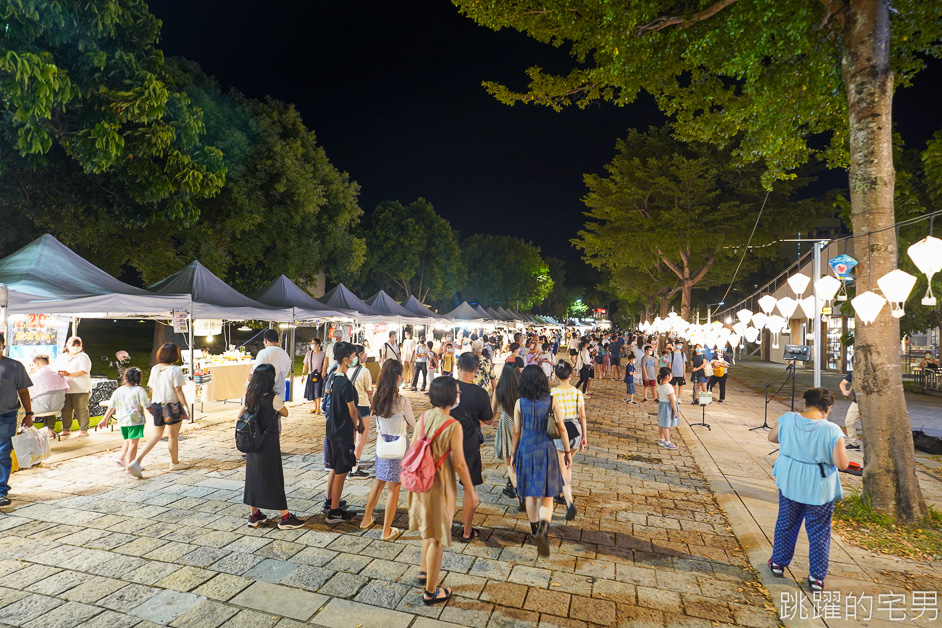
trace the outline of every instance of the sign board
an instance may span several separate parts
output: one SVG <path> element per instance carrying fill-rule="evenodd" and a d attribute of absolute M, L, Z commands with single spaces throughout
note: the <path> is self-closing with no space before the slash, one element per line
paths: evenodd
<path fill-rule="evenodd" d="M 43 314 L 28 314 L 11 323 L 12 330 L 9 351 L 9 356 L 28 366 L 35 355 L 47 355 L 53 363 L 64 349 L 70 319 L 63 317 L 50 316 Z"/>
<path fill-rule="evenodd" d="M 821 313 L 824 316 L 830 316 L 832 313 L 832 308 L 829 306 L 822 308 Z"/>
<path fill-rule="evenodd" d="M 188 334 L 189 330 L 188 325 L 188 316 L 186 310 L 173 310 L 172 315 L 173 327 L 174 333 L 184 334 Z"/>
<path fill-rule="evenodd" d="M 708 405 L 712 404 L 712 392 L 699 392 L 698 399 L 699 405 Z"/>

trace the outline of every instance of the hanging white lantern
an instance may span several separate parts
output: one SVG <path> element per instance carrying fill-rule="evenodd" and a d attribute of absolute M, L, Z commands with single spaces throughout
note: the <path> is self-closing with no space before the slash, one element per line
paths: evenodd
<path fill-rule="evenodd" d="M 873 291 L 867 291 L 851 300 L 851 304 L 862 323 L 869 324 L 875 320 L 886 303 L 886 299 Z"/>
<path fill-rule="evenodd" d="M 799 302 L 800 307 L 806 318 L 812 319 L 816 317 L 818 313 L 815 309 L 815 297 L 813 296 L 802 298 Z"/>
<path fill-rule="evenodd" d="M 739 322 L 732 325 L 733 331 L 741 336 L 745 331 L 747 326 L 744 322 Z"/>
<path fill-rule="evenodd" d="M 779 311 L 786 320 L 792 319 L 791 318 L 798 306 L 798 302 L 796 300 L 786 296 L 778 300 L 777 305 Z"/>
<path fill-rule="evenodd" d="M 751 343 L 755 343 L 759 336 L 760 330 L 754 327 L 750 327 L 745 330 L 744 336 L 747 341 Z"/>
<path fill-rule="evenodd" d="M 895 269 L 882 277 L 877 282 L 884 295 L 890 303 L 892 316 L 896 318 L 900 318 L 905 314 L 904 305 L 916 282 L 916 277 L 906 272 L 899 269 Z"/>
<path fill-rule="evenodd" d="M 758 312 L 752 316 L 752 323 L 757 329 L 761 330 L 766 324 L 768 316 L 761 312 Z"/>
<path fill-rule="evenodd" d="M 731 348 L 735 349 L 740 343 L 741 339 L 741 335 L 737 333 L 734 333 L 729 335 L 728 341 Z"/>
<path fill-rule="evenodd" d="M 834 299 L 834 297 L 841 286 L 842 282 L 835 278 L 829 275 L 825 275 L 814 282 L 814 290 L 821 302 L 828 302 Z"/>
<path fill-rule="evenodd" d="M 773 315 L 768 318 L 766 325 L 772 335 L 773 348 L 779 348 L 779 336 L 783 330 L 787 322 L 785 318 L 777 315 Z"/>
<path fill-rule="evenodd" d="M 753 314 L 750 310 L 744 309 L 737 312 L 736 315 L 740 322 L 745 325 L 749 325 L 748 324 L 752 318 Z"/>
<path fill-rule="evenodd" d="M 810 282 L 810 277 L 800 272 L 790 276 L 787 280 L 787 282 L 797 296 L 801 297 L 808 286 Z"/>
<path fill-rule="evenodd" d="M 777 303 L 777 299 L 773 296 L 768 294 L 757 300 L 760 307 L 766 315 L 770 315 L 774 309 Z"/>
<path fill-rule="evenodd" d="M 714 321 L 711 325 L 712 330 L 715 332 L 723 328 L 723 323 L 722 323 L 718 321 Z"/>
<path fill-rule="evenodd" d="M 908 254 L 918 269 L 927 276 L 929 286 L 926 294 L 921 303 L 927 306 L 935 306 L 937 301 L 932 292 L 932 276 L 942 269 L 942 240 L 931 236 L 926 237 L 908 248 Z"/>

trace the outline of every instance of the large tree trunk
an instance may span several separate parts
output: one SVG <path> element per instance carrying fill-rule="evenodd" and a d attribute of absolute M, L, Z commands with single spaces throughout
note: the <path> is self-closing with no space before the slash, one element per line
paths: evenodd
<path fill-rule="evenodd" d="M 689 271 L 685 266 L 684 271 L 685 277 L 682 284 L 681 312 L 680 314 L 681 318 L 687 321 L 691 321 L 691 298 L 693 283 L 689 277 Z"/>
<path fill-rule="evenodd" d="M 152 349 L 149 361 L 149 366 L 154 366 L 157 362 L 156 357 L 159 349 L 166 341 L 166 332 L 168 328 L 167 325 L 162 324 L 158 321 L 154 321 L 154 331 Z"/>
<path fill-rule="evenodd" d="M 897 248 L 894 207 L 895 174 L 893 165 L 891 119 L 893 76 L 889 61 L 890 33 L 888 0 L 853 0 L 845 8 L 842 68 L 849 109 L 850 157 L 849 179 L 855 256 L 859 262 L 856 276 L 859 293 L 877 286 L 876 280 L 897 267 Z M 913 441 L 902 385 L 900 354 L 900 333 L 898 319 L 891 317 L 889 307 L 885 307 L 872 325 L 857 324 L 855 336 L 854 381 L 861 413 L 865 446 L 863 485 L 865 493 L 876 510 L 899 517 L 902 521 L 912 522 L 928 515 L 915 473 Z"/>

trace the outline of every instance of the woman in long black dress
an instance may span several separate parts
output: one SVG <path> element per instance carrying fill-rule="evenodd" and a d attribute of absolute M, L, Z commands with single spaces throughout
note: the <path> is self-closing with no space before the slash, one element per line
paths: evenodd
<path fill-rule="evenodd" d="M 270 521 L 260 508 L 277 510 L 281 513 L 277 521 L 278 529 L 297 529 L 305 524 L 288 511 L 284 485 L 284 478 L 280 445 L 280 417 L 289 416 L 281 396 L 274 394 L 275 368 L 270 364 L 260 364 L 254 371 L 246 392 L 244 408 L 257 415 L 259 428 L 265 433 L 262 445 L 258 450 L 246 454 L 244 503 L 250 507 L 249 527 L 257 528 Z"/>

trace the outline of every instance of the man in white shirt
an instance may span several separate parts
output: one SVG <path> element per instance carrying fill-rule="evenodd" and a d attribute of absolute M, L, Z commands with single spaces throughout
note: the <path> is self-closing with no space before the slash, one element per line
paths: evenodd
<path fill-rule="evenodd" d="M 405 337 L 401 347 L 401 351 L 403 366 L 403 379 L 402 386 L 406 386 L 411 382 L 413 369 L 412 368 L 412 362 L 415 355 L 416 344 L 411 332 L 405 330 L 404 335 Z"/>
<path fill-rule="evenodd" d="M 325 355 L 325 360 L 327 363 L 325 369 L 325 373 L 329 372 L 330 368 L 336 363 L 334 359 L 333 349 L 336 344 L 342 341 L 343 337 L 342 329 L 339 327 L 332 330 L 330 337 L 333 339 L 324 347 Z"/>
<path fill-rule="evenodd" d="M 68 339 L 66 343 L 66 352 L 57 359 L 58 373 L 67 381 L 66 401 L 62 411 L 62 437 L 68 437 L 71 433 L 73 418 L 79 423 L 80 431 L 80 437 L 88 437 L 90 424 L 89 411 L 89 400 L 92 387 L 90 372 L 92 367 L 91 359 L 83 350 L 83 344 L 81 338 L 74 336 Z"/>
<path fill-rule="evenodd" d="M 390 331 L 388 340 L 380 350 L 380 362 L 383 363 L 389 359 L 393 359 L 401 362 L 401 350 L 397 341 L 397 331 Z"/>
<path fill-rule="evenodd" d="M 253 364 L 252 371 L 261 364 L 271 364 L 275 370 L 274 392 L 282 398 L 286 400 L 286 379 L 292 370 L 292 360 L 288 353 L 279 346 L 279 336 L 276 330 L 269 328 L 262 333 L 265 348 L 258 353 Z"/>

